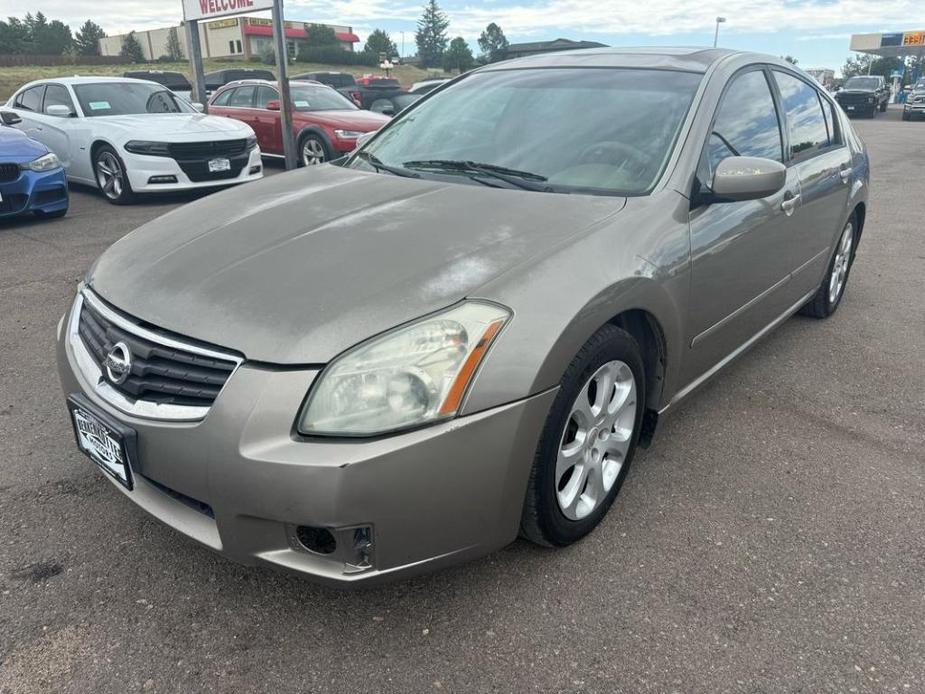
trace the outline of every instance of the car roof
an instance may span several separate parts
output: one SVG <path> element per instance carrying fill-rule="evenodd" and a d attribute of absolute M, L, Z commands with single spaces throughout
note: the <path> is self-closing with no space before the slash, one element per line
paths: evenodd
<path fill-rule="evenodd" d="M 700 73 L 704 73 L 715 63 L 729 56 L 742 55 L 750 55 L 763 62 L 782 63 L 777 57 L 724 49 L 693 47 L 632 47 L 620 48 L 607 47 L 601 48 L 574 50 L 540 54 L 491 64 L 481 69 L 487 71 L 526 67 L 608 67 L 669 69 Z"/>
<path fill-rule="evenodd" d="M 278 89 L 278 81 L 250 78 L 233 81 L 221 86 L 218 90 L 224 91 L 230 88 L 244 86 L 267 86 Z M 289 85 L 304 85 L 331 88 L 326 85 L 318 81 L 301 79 L 291 79 Z"/>

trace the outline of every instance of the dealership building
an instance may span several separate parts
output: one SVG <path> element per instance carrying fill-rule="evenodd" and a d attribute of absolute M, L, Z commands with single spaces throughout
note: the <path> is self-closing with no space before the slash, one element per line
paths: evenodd
<path fill-rule="evenodd" d="M 273 29 L 271 19 L 244 16 L 199 22 L 199 32 L 203 58 L 241 58 L 260 57 L 266 49 L 273 46 Z M 188 56 L 185 27 L 179 26 L 134 32 L 146 59 L 153 61 L 168 54 L 167 44 L 170 31 L 175 29 L 185 56 Z M 290 55 L 295 56 L 301 45 L 308 43 L 307 30 L 312 23 L 285 21 L 285 33 Z M 350 26 L 338 25 L 328 25 L 334 32 L 338 45 L 347 51 L 352 51 L 359 39 Z M 100 54 L 104 56 L 117 56 L 121 51 L 126 34 L 104 37 L 99 42 Z"/>

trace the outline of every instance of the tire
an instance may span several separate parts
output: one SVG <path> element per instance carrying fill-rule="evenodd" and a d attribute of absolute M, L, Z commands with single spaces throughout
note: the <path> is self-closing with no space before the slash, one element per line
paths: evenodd
<path fill-rule="evenodd" d="M 887 111 L 888 106 L 888 102 L 883 102 L 880 106 L 880 112 L 883 113 Z"/>
<path fill-rule="evenodd" d="M 902 114 L 902 120 L 905 121 L 910 121 L 911 119 L 911 113 L 904 111 Z"/>
<path fill-rule="evenodd" d="M 876 105 L 871 109 L 869 117 L 871 119 L 875 119 L 877 114 L 878 108 Z"/>
<path fill-rule="evenodd" d="M 644 366 L 638 343 L 629 333 L 612 325 L 606 325 L 596 332 L 573 359 L 562 378 L 558 393 L 551 408 L 539 440 L 524 502 L 520 532 L 521 536 L 537 544 L 556 547 L 566 546 L 582 538 L 600 523 L 616 497 L 628 472 L 639 437 L 644 412 L 645 394 Z M 612 384 L 610 401 L 597 386 L 609 378 Z"/>
<path fill-rule="evenodd" d="M 51 219 L 64 217 L 68 213 L 68 208 L 63 209 L 48 213 L 40 211 L 34 211 L 35 216 L 44 219 Z"/>
<path fill-rule="evenodd" d="M 835 313 L 844 295 L 846 289 L 851 267 L 855 258 L 857 245 L 857 225 L 856 216 L 852 214 L 845 226 L 840 236 L 823 280 L 813 298 L 800 309 L 800 314 L 819 319 L 827 318 Z"/>
<path fill-rule="evenodd" d="M 96 150 L 93 161 L 93 170 L 99 189 L 111 204 L 122 205 L 132 203 L 134 196 L 127 174 L 127 168 L 118 153 L 109 145 L 103 145 Z"/>
<path fill-rule="evenodd" d="M 299 140 L 298 153 L 299 159 L 298 163 L 300 167 L 318 165 L 331 160 L 331 155 L 330 150 L 323 138 L 316 134 L 309 133 L 302 136 Z"/>

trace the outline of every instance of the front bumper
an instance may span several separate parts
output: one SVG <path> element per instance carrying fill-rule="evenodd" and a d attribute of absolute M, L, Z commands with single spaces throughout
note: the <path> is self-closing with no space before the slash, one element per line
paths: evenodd
<path fill-rule="evenodd" d="M 904 112 L 908 114 L 912 114 L 921 115 L 925 116 L 925 101 L 921 101 L 923 102 L 911 103 L 908 102 L 903 105 Z"/>
<path fill-rule="evenodd" d="M 63 167 L 47 172 L 22 171 L 16 180 L 0 184 L 0 218 L 33 212 L 50 213 L 57 212 L 68 208 L 69 202 L 68 186 Z"/>
<path fill-rule="evenodd" d="M 249 152 L 247 163 L 243 165 L 238 175 L 232 178 L 221 178 L 199 181 L 193 181 L 183 170 L 180 164 L 173 158 L 164 156 L 154 156 L 133 154 L 123 150 L 119 152 L 125 164 L 132 190 L 137 193 L 169 192 L 173 191 L 220 187 L 242 183 L 263 178 L 263 171 L 260 148 L 256 147 Z M 151 178 L 173 176 L 177 179 L 175 183 L 152 183 Z"/>
<path fill-rule="evenodd" d="M 482 555 L 510 543 L 517 535 L 524 496 L 538 438 L 555 392 L 549 391 L 515 403 L 412 432 L 370 440 L 309 440 L 294 434 L 294 422 L 318 369 L 279 369 L 245 362 L 232 374 L 205 419 L 192 423 L 171 423 L 128 416 L 104 402 L 76 365 L 73 339 L 63 318 L 58 331 L 58 366 L 64 394 L 82 393 L 98 408 L 138 431 L 133 492 L 113 483 L 135 503 L 171 527 L 234 560 L 246 564 L 265 563 L 301 572 L 324 582 L 348 584 L 409 575 Z M 340 544 L 349 541 L 357 528 L 372 528 L 368 568 L 358 569 L 349 562 L 349 547 L 327 555 L 309 551 L 299 543 L 297 526 L 328 529 Z"/>

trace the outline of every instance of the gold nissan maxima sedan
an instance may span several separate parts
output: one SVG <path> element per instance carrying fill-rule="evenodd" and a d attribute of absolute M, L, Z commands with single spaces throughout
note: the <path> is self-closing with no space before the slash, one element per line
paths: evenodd
<path fill-rule="evenodd" d="M 129 499 L 180 532 L 239 562 L 272 564 L 336 584 L 364 583 L 424 571 L 491 552 L 521 535 L 545 546 L 568 546 L 595 528 L 616 499 L 638 445 L 651 442 L 660 416 L 797 310 L 824 319 L 841 303 L 866 218 L 869 175 L 867 151 L 838 105 L 801 71 L 773 57 L 713 49 L 597 50 L 539 56 L 486 66 L 447 83 L 408 108 L 341 161 L 273 177 L 193 202 L 150 222 L 111 246 L 90 269 L 58 331 L 60 375 L 79 446 Z"/>

